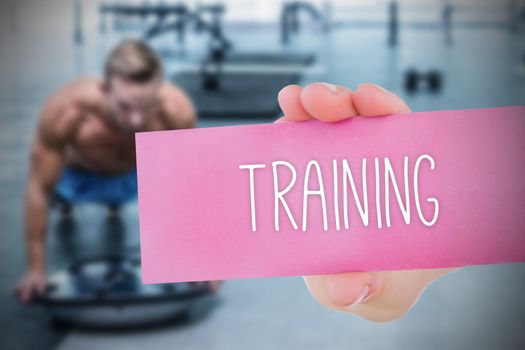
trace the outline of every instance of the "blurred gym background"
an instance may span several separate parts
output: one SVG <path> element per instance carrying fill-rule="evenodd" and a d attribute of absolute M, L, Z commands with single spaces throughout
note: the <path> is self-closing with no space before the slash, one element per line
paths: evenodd
<path fill-rule="evenodd" d="M 432 285 L 408 315 L 389 324 L 377 324 L 321 308 L 309 295 L 300 277 L 226 281 L 211 312 L 197 320 L 122 330 L 84 329 L 55 322 L 49 309 L 40 305 L 23 306 L 12 297 L 12 288 L 24 272 L 22 200 L 28 162 L 28 150 L 39 111 L 46 97 L 66 82 L 80 76 L 101 74 L 101 66 L 109 50 L 123 38 L 145 38 L 162 57 L 167 78 L 187 90 L 199 110 L 199 127 L 271 122 L 280 114 L 275 97 L 280 88 L 290 83 L 307 84 L 318 80 L 354 87 L 363 82 L 377 83 L 399 94 L 416 111 L 488 107 L 525 104 L 525 1 L 478 0 L 351 0 L 286 1 L 278 0 L 183 1 L 15 0 L 0 2 L 0 310 L 0 348 L 5 349 L 296 349 L 471 349 L 525 349 L 525 310 L 522 294 L 525 268 L 522 264 L 471 267 L 455 272 Z M 51 220 L 49 235 L 50 273 L 62 270 L 71 262 L 68 257 L 73 249 L 79 257 L 95 257 L 114 245 L 130 252 L 138 248 L 137 207 L 129 205 L 118 223 L 109 225 L 98 207 L 79 208 L 73 227 L 59 227 L 57 220 Z"/>

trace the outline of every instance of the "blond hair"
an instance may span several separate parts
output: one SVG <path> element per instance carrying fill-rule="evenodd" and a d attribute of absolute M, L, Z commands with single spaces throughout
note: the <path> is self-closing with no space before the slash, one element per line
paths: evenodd
<path fill-rule="evenodd" d="M 129 39 L 123 41 L 114 48 L 110 53 L 105 63 L 104 74 L 107 81 L 113 76 L 117 76 L 136 83 L 144 83 L 149 82 L 162 75 L 162 65 L 160 59 L 151 47 L 141 40 Z"/>

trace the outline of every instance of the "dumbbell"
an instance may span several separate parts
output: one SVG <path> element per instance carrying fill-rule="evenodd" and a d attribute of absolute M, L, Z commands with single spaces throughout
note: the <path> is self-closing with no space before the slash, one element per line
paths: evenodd
<path fill-rule="evenodd" d="M 405 88 L 407 92 L 413 93 L 419 90 L 420 85 L 422 80 L 426 84 L 427 88 L 430 92 L 439 92 L 442 87 L 442 74 L 436 70 L 432 70 L 426 73 L 419 72 L 415 69 L 411 68 L 405 72 Z"/>
<path fill-rule="evenodd" d="M 442 86 L 442 74 L 435 70 L 433 70 L 427 73 L 427 83 L 429 90 L 433 92 L 437 92 L 441 90 Z"/>
<path fill-rule="evenodd" d="M 210 44 L 208 53 L 208 57 L 204 60 L 201 67 L 202 89 L 209 91 L 220 90 L 220 77 L 222 74 L 222 65 L 225 59 L 226 55 L 226 49 L 223 43 L 214 40 Z"/>
<path fill-rule="evenodd" d="M 201 67 L 201 86 L 203 90 L 210 91 L 215 91 L 220 89 L 221 83 L 220 85 L 221 73 L 221 68 L 219 63 L 211 61 L 204 61 Z"/>
<path fill-rule="evenodd" d="M 220 86 L 220 82 L 217 74 L 207 72 L 203 72 L 202 79 L 202 88 L 207 91 L 214 91 L 219 90 Z"/>
<path fill-rule="evenodd" d="M 418 87 L 420 78 L 421 78 L 419 73 L 414 69 L 409 69 L 405 74 L 405 90 L 412 93 L 416 91 Z"/>
<path fill-rule="evenodd" d="M 225 50 L 222 46 L 216 45 L 211 48 L 210 47 L 209 55 L 209 59 L 214 62 L 221 63 L 225 58 L 226 54 Z"/>

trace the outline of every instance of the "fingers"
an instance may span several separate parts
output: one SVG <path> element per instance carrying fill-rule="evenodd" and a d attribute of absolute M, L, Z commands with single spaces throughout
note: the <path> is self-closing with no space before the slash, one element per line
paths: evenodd
<path fill-rule="evenodd" d="M 15 292 L 19 299 L 25 304 L 30 303 L 32 299 L 34 292 L 32 286 L 25 283 L 21 283 L 17 288 Z"/>
<path fill-rule="evenodd" d="M 281 90 L 278 96 L 279 104 L 285 115 L 277 121 L 302 121 L 314 119 L 326 122 L 333 122 L 342 120 L 356 115 L 367 116 L 378 116 L 397 113 L 405 113 L 410 112 L 409 107 L 405 104 L 403 100 L 396 95 L 374 84 L 361 84 L 355 92 L 345 87 L 322 83 L 314 83 L 305 87 L 304 89 L 297 85 L 291 85 L 287 86 Z"/>
<path fill-rule="evenodd" d="M 39 280 L 36 285 L 36 291 L 37 295 L 42 295 L 46 293 L 47 289 L 47 284 L 45 280 L 46 279 L 41 279 L 43 280 Z"/>
<path fill-rule="evenodd" d="M 294 121 L 289 119 L 289 118 L 286 117 L 288 116 L 283 116 L 275 120 L 275 123 L 287 122 Z"/>
<path fill-rule="evenodd" d="M 208 289 L 213 293 L 217 293 L 223 281 L 221 280 L 212 280 L 210 281 L 198 281 L 190 282 L 191 286 L 198 289 L 203 288 Z"/>
<path fill-rule="evenodd" d="M 304 108 L 300 99 L 302 88 L 297 85 L 288 85 L 279 92 L 278 96 L 278 100 L 280 107 L 284 113 L 285 117 L 279 119 L 277 122 L 287 120 L 296 121 L 300 121 L 311 120 L 312 118 Z M 286 118 L 283 120 L 281 119 Z"/>
<path fill-rule="evenodd" d="M 28 276 L 23 280 L 19 283 L 15 290 L 15 295 L 24 303 L 28 303 L 32 302 L 35 296 L 41 295 L 45 294 L 47 289 L 46 280 L 44 277 L 36 276 Z"/>
<path fill-rule="evenodd" d="M 326 122 L 334 122 L 354 116 L 357 114 L 352 102 L 352 91 L 345 87 L 322 83 L 313 83 L 304 88 L 296 85 L 291 85 L 287 86 L 281 90 L 278 96 L 279 104 L 285 115 L 285 117 L 278 120 L 279 121 L 289 120 L 290 121 L 303 121 L 315 119 Z"/>
<path fill-rule="evenodd" d="M 335 122 L 357 115 L 357 113 L 352 102 L 352 90 L 345 87 L 322 83 L 315 83 L 309 85 L 302 90 L 300 97 L 301 101 L 304 108 L 313 118 L 325 122 Z"/>
<path fill-rule="evenodd" d="M 209 281 L 209 285 L 211 290 L 213 293 L 217 293 L 218 292 L 221 285 L 223 281 L 219 280 L 212 280 L 214 281 Z"/>
<path fill-rule="evenodd" d="M 25 303 L 25 294 L 23 290 L 21 285 L 17 285 L 16 289 L 15 289 L 14 293 L 18 299 L 24 303 Z"/>
<path fill-rule="evenodd" d="M 410 110 L 403 100 L 396 95 L 374 84 L 361 84 L 352 96 L 353 103 L 359 115 L 364 116 L 378 116 L 399 113 L 405 113 L 410 112 Z"/>

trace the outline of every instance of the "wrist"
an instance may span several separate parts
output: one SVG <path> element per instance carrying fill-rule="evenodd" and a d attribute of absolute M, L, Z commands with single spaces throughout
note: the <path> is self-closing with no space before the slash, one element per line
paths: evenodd
<path fill-rule="evenodd" d="M 32 274 L 36 274 L 41 275 L 45 274 L 45 267 L 41 264 L 30 264 L 28 269 L 28 273 Z"/>

